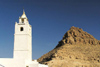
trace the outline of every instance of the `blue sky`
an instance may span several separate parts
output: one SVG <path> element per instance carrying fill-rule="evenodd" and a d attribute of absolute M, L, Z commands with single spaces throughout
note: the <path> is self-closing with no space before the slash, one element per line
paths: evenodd
<path fill-rule="evenodd" d="M 54 48 L 62 38 L 64 34 L 68 31 L 71 26 L 73 26 L 81 28 L 85 31 L 89 33 L 95 37 L 96 39 L 100 40 L 100 1 L 98 0 L 0 0 L 0 57 L 3 58 L 12 58 L 13 56 L 14 38 L 14 28 L 16 20 L 18 23 L 19 16 L 21 16 L 23 12 L 23 7 L 25 10 L 25 12 L 29 20 L 29 22 L 32 26 L 32 37 L 33 59 L 36 59 L 40 57 L 44 54 L 48 52 Z"/>

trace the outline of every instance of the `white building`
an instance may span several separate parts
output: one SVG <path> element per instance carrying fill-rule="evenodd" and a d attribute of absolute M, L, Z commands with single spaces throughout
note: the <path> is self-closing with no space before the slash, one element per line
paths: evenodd
<path fill-rule="evenodd" d="M 46 65 L 40 64 L 35 60 L 36 61 L 32 61 L 32 28 L 30 24 L 29 23 L 28 19 L 25 14 L 24 10 L 23 9 L 23 13 L 21 17 L 19 17 L 19 23 L 16 22 L 15 24 L 15 28 L 14 41 L 14 52 L 13 50 L 14 54 L 13 52 L 13 58 L 0 58 L 0 67 L 49 67 Z"/>

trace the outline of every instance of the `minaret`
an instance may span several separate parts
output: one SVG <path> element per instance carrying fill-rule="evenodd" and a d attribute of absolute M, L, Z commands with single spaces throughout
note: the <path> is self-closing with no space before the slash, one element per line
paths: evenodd
<path fill-rule="evenodd" d="M 23 9 L 23 13 L 21 17 L 19 17 L 19 23 L 16 22 L 15 24 L 15 28 L 14 41 L 14 59 L 19 59 L 32 60 L 32 29 L 30 24 L 29 23 L 28 18 L 27 18 L 24 10 Z"/>

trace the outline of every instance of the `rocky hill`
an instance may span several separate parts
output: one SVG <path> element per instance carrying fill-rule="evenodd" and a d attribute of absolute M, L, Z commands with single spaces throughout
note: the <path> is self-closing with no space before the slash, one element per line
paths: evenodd
<path fill-rule="evenodd" d="M 88 33 L 84 31 L 81 28 L 75 27 L 74 26 L 70 28 L 70 30 L 66 32 L 62 39 L 55 48 L 46 54 L 42 56 L 42 57 L 38 59 L 38 63 L 39 62 L 43 64 L 48 64 L 49 66 L 50 67 L 100 67 L 100 41 L 96 39 L 91 35 Z"/>

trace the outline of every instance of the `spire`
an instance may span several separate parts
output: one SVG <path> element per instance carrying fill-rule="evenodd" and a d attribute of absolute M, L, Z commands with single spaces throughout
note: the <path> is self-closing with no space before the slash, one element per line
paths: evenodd
<path fill-rule="evenodd" d="M 23 8 L 23 13 L 21 17 L 19 17 L 19 22 L 20 24 L 27 23 L 28 23 L 28 19 L 25 13 L 24 9 Z"/>
<path fill-rule="evenodd" d="M 23 14 L 25 14 L 24 7 L 23 9 Z"/>
<path fill-rule="evenodd" d="M 27 18 L 25 12 L 23 8 L 23 13 L 21 17 L 22 18 Z"/>

